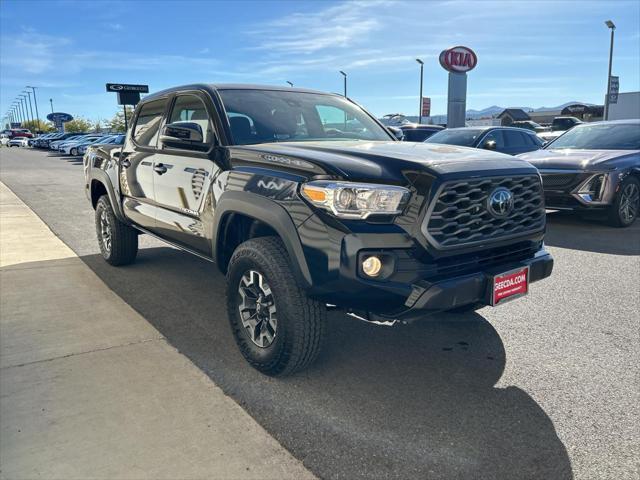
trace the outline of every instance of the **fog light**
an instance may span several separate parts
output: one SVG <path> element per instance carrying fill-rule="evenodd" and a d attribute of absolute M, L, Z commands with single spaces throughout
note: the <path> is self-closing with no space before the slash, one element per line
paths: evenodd
<path fill-rule="evenodd" d="M 370 256 L 363 261 L 362 265 L 362 269 L 365 274 L 369 276 L 373 277 L 377 276 L 380 272 L 382 267 L 382 262 L 378 257 L 374 256 Z"/>

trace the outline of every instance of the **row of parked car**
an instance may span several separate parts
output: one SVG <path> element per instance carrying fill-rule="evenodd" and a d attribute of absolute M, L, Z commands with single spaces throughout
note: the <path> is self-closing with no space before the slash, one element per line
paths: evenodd
<path fill-rule="evenodd" d="M 48 149 L 67 155 L 75 156 L 84 154 L 90 146 L 110 144 L 121 145 L 124 143 L 124 134 L 81 133 L 51 133 L 29 140 L 29 144 L 35 148 Z"/>

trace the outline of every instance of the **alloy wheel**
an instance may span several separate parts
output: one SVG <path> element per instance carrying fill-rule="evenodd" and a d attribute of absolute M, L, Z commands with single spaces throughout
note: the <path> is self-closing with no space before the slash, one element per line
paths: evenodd
<path fill-rule="evenodd" d="M 110 254 L 112 245 L 112 238 L 111 225 L 107 213 L 104 209 L 100 215 L 100 240 L 104 249 L 105 253 Z"/>
<path fill-rule="evenodd" d="M 640 196 L 640 191 L 638 187 L 635 183 L 628 183 L 621 193 L 621 196 L 619 206 L 619 211 L 620 217 L 626 224 L 630 224 L 635 218 L 638 212 Z"/>
<path fill-rule="evenodd" d="M 259 271 L 251 270 L 246 272 L 241 278 L 238 289 L 239 299 L 239 305 L 238 307 L 242 324 L 247 334 L 253 343 L 259 347 L 265 348 L 271 345 L 274 341 L 277 331 L 277 311 L 274 298 L 271 290 L 263 275 Z"/>

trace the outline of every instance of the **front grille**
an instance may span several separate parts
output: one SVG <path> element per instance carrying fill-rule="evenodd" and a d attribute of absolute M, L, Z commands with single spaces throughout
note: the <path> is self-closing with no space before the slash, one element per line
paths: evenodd
<path fill-rule="evenodd" d="M 537 175 L 525 175 L 527 176 L 497 177 L 462 180 L 445 182 L 440 188 L 425 218 L 422 229 L 426 237 L 436 248 L 447 249 L 473 245 L 482 242 L 507 239 L 542 230 L 545 224 L 545 212 L 541 184 Z M 506 218 L 497 218 L 487 208 L 488 197 L 499 187 L 505 187 L 512 192 L 514 199 L 513 209 Z"/>
<path fill-rule="evenodd" d="M 543 173 L 542 176 L 543 185 L 544 189 L 554 189 L 571 186 L 576 183 L 581 174 L 574 173 L 569 173 L 551 174 Z"/>

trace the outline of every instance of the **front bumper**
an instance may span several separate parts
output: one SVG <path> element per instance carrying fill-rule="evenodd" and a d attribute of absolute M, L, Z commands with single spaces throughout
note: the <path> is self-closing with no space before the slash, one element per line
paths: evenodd
<path fill-rule="evenodd" d="M 540 250 L 533 259 L 510 263 L 479 272 L 432 283 L 427 281 L 420 282 L 413 286 L 413 291 L 405 303 L 406 309 L 393 315 L 393 319 L 407 321 L 415 320 L 426 315 L 474 304 L 488 305 L 491 292 L 491 281 L 494 275 L 527 266 L 529 267 L 529 284 L 551 276 L 554 260 L 548 252 Z M 384 319 L 387 315 L 374 316 Z"/>

